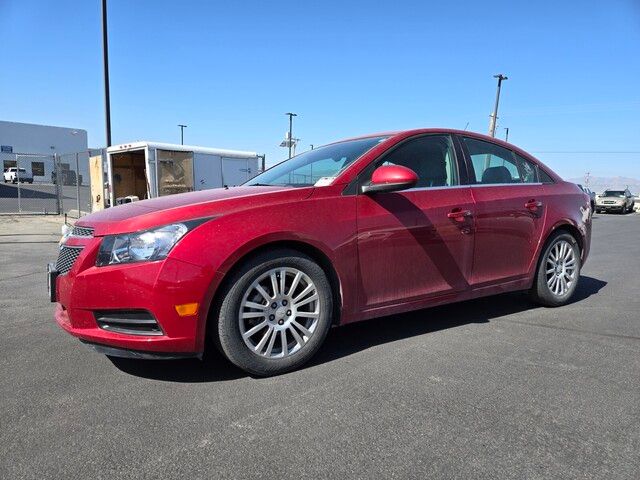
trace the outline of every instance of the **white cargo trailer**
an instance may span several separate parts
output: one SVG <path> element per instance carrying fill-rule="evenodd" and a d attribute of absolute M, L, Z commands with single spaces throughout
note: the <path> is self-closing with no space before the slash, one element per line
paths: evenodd
<path fill-rule="evenodd" d="M 137 197 L 139 200 L 177 193 L 237 185 L 242 183 L 259 173 L 263 157 L 254 152 L 230 150 L 141 141 L 108 147 L 106 158 L 106 173 L 92 171 L 92 186 L 96 177 L 95 188 L 98 192 L 92 193 L 94 210 L 101 208 L 96 201 L 104 181 L 106 188 L 104 194 L 110 205 L 116 205 L 118 199 Z"/>

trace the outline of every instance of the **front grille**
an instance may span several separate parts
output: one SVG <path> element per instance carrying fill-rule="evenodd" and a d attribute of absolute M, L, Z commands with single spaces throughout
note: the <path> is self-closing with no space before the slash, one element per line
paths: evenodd
<path fill-rule="evenodd" d="M 94 312 L 95 319 L 99 327 L 108 331 L 132 335 L 163 335 L 162 330 L 151 313 L 145 310 L 123 310 L 115 311 L 98 311 Z"/>
<path fill-rule="evenodd" d="M 68 273 L 79 256 L 83 248 L 84 247 L 67 246 L 63 245 L 60 249 L 58 257 L 56 264 L 56 270 L 62 275 Z"/>
<path fill-rule="evenodd" d="M 617 202 L 613 201 L 603 201 L 603 204 L 614 204 Z"/>
<path fill-rule="evenodd" d="M 90 227 L 73 226 L 72 229 L 71 235 L 73 236 L 80 237 L 92 237 L 94 232 L 94 228 Z"/>

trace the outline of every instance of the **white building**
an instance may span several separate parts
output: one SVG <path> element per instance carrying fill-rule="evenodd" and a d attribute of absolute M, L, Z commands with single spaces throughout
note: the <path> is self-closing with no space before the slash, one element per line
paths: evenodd
<path fill-rule="evenodd" d="M 54 166 L 53 158 L 55 154 L 60 155 L 61 169 L 75 171 L 75 155 L 79 153 L 80 174 L 86 179 L 88 175 L 88 143 L 86 130 L 81 129 L 4 121 L 0 121 L 0 159 L 3 169 L 16 165 L 16 162 L 30 174 L 36 182 L 50 182 Z"/>

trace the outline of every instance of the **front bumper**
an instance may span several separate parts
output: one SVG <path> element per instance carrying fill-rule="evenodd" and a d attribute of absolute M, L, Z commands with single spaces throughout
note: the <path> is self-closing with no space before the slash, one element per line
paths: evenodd
<path fill-rule="evenodd" d="M 100 239 L 91 240 L 68 273 L 54 278 L 55 319 L 59 326 L 69 333 L 85 342 L 100 346 L 108 355 L 142 358 L 156 357 L 197 356 L 204 350 L 204 335 L 210 299 L 209 291 L 214 275 L 201 267 L 182 261 L 169 258 L 161 261 L 135 263 L 124 265 L 96 267 L 95 262 Z M 144 310 L 150 312 L 157 321 L 162 331 L 160 335 L 128 334 L 106 330 L 98 325 L 95 312 L 113 311 L 118 310 Z M 199 303 L 199 308 L 195 315 L 179 316 L 174 306 L 194 302 Z"/>
<path fill-rule="evenodd" d="M 596 204 L 595 209 L 599 211 L 621 211 L 624 209 L 624 205 L 614 204 Z"/>
<path fill-rule="evenodd" d="M 179 352 L 152 352 L 118 348 L 100 344 L 93 343 L 83 340 L 80 341 L 97 352 L 111 357 L 130 358 L 134 359 L 157 360 L 167 360 L 191 358 L 202 358 L 202 353 L 200 352 L 195 353 Z"/>

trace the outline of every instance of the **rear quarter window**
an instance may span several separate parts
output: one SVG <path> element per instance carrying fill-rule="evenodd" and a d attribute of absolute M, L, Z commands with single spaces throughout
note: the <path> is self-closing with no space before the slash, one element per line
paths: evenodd
<path fill-rule="evenodd" d="M 540 182 L 544 184 L 550 184 L 555 183 L 554 181 L 548 173 L 543 170 L 540 166 L 537 166 L 539 181 Z"/>

